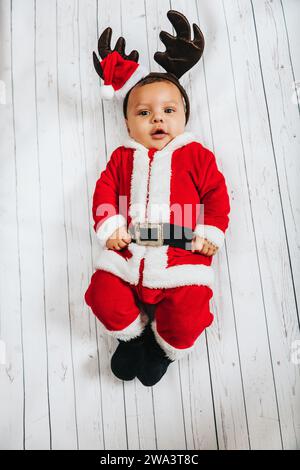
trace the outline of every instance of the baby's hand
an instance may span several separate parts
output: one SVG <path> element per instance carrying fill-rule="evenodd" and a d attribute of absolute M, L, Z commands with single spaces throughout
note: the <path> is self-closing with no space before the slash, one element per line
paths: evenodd
<path fill-rule="evenodd" d="M 199 252 L 205 256 L 209 256 L 213 255 L 217 252 L 218 248 L 216 245 L 209 241 L 205 238 L 199 236 L 195 236 L 193 240 L 192 241 L 192 252 Z"/>
<path fill-rule="evenodd" d="M 112 249 L 121 250 L 131 242 L 131 237 L 127 230 L 126 226 L 121 226 L 123 227 L 118 228 L 109 238 L 106 243 L 106 245 L 108 249 Z"/>

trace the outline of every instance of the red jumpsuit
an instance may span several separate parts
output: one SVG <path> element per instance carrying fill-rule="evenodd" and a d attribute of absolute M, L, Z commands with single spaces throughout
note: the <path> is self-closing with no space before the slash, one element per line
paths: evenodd
<path fill-rule="evenodd" d="M 119 227 L 138 222 L 169 223 L 187 227 L 197 234 L 205 237 L 221 248 L 229 221 L 230 204 L 225 179 L 218 169 L 214 154 L 202 146 L 190 131 L 176 137 L 161 150 L 149 149 L 130 138 L 113 152 L 105 170 L 101 174 L 96 184 L 93 200 L 94 227 L 100 243 L 101 251 L 85 299 L 107 333 L 121 339 L 127 340 L 140 335 L 148 319 L 140 307 L 140 302 L 155 305 L 155 317 L 151 325 L 157 340 L 171 360 L 178 359 L 194 348 L 196 340 L 213 319 L 209 306 L 209 301 L 213 294 L 212 290 L 214 277 L 211 258 L 198 253 L 192 253 L 188 244 L 186 249 L 164 245 L 160 247 L 142 246 L 132 242 L 120 251 L 107 249 L 106 242 L 110 235 Z"/>

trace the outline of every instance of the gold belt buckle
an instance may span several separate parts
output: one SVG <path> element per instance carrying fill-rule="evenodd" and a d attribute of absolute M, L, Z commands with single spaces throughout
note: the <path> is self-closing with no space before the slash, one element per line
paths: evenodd
<path fill-rule="evenodd" d="M 153 223 L 145 222 L 143 223 L 136 223 L 134 228 L 135 234 L 136 243 L 139 245 L 144 246 L 162 246 L 164 241 L 163 234 L 163 224 L 161 223 Z M 141 240 L 141 229 L 157 229 L 157 240 Z"/>

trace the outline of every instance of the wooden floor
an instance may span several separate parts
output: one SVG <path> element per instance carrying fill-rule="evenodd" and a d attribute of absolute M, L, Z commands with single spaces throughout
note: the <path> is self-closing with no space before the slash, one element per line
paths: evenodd
<path fill-rule="evenodd" d="M 300 84 L 300 2 L 296 0 L 171 0 L 0 0 L 0 159 L 0 218 L 0 449 L 300 449 L 300 342 L 298 307 L 300 296 L 300 201 L 299 106 L 296 89 Z M 92 226 L 91 201 L 95 183 L 111 153 L 127 137 L 120 105 L 100 102 L 99 84 L 90 58 L 100 32 L 109 25 L 113 27 L 113 42 L 123 33 L 128 43 L 127 53 L 137 47 L 142 62 L 153 70 L 160 70 L 152 58 L 155 51 L 165 49 L 158 37 L 160 29 L 173 32 L 165 13 L 171 8 L 181 11 L 204 31 L 206 45 L 203 60 L 181 79 L 192 102 L 192 116 L 187 130 L 193 130 L 207 147 L 213 150 L 230 190 L 232 212 L 225 245 L 214 260 L 216 283 L 211 309 L 215 316 L 214 324 L 201 336 L 194 352 L 184 359 L 171 365 L 165 377 L 153 388 L 144 387 L 138 380 L 124 383 L 112 375 L 108 365 L 117 341 L 103 335 L 83 299 L 99 250 Z"/>

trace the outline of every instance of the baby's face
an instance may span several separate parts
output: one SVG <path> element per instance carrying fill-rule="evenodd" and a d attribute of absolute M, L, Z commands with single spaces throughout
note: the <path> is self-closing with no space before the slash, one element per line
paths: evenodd
<path fill-rule="evenodd" d="M 130 136 L 145 147 L 149 149 L 154 148 L 161 150 L 173 139 L 184 132 L 185 126 L 185 116 L 183 98 L 177 86 L 171 82 L 163 81 L 135 87 L 131 92 L 128 99 L 126 124 Z M 154 132 L 158 129 L 162 129 L 164 133 L 155 135 Z"/>

